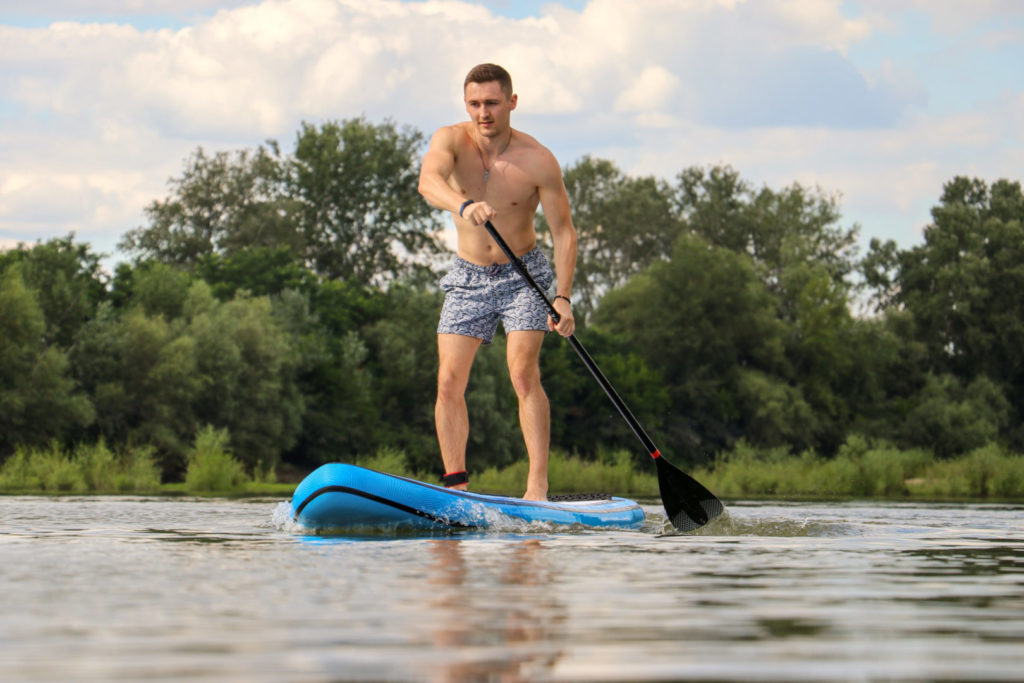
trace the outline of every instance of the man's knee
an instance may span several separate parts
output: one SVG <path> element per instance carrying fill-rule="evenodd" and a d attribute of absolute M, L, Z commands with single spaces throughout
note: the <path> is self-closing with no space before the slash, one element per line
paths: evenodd
<path fill-rule="evenodd" d="M 510 377 L 513 388 L 519 398 L 523 399 L 532 395 L 536 392 L 544 392 L 541 384 L 539 368 L 536 366 L 527 366 L 523 367 L 510 367 Z"/>
<path fill-rule="evenodd" d="M 460 374 L 442 369 L 438 374 L 437 399 L 439 403 L 450 403 L 464 400 L 467 383 Z"/>
<path fill-rule="evenodd" d="M 476 351 L 481 343 L 480 339 L 454 335 L 439 335 L 438 341 L 439 345 L 438 390 L 438 401 L 456 401 L 463 400 Z"/>

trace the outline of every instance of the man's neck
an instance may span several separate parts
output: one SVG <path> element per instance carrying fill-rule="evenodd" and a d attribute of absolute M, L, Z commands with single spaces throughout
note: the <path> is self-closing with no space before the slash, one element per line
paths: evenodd
<path fill-rule="evenodd" d="M 513 132 L 511 128 L 494 136 L 484 136 L 477 133 L 474 137 L 475 141 L 482 151 L 489 154 L 501 154 L 509 146 Z"/>

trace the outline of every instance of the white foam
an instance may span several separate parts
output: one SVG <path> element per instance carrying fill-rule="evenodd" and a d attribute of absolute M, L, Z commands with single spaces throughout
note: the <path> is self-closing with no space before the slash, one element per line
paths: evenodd
<path fill-rule="evenodd" d="M 283 501 L 278 503 L 273 512 L 272 519 L 273 527 L 283 532 L 291 534 L 297 534 L 308 533 L 308 529 L 300 523 L 294 519 L 292 505 L 290 501 Z"/>

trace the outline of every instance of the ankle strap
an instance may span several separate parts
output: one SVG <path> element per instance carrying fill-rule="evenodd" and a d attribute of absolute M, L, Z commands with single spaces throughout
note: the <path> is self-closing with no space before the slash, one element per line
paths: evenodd
<path fill-rule="evenodd" d="M 464 471 L 459 471 L 445 474 L 440 480 L 443 485 L 447 488 L 463 484 L 467 484 L 469 480 L 469 476 L 467 471 L 463 470 Z"/>

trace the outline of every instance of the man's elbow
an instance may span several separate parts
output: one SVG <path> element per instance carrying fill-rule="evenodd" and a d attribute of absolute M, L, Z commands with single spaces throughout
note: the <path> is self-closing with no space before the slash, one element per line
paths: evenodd
<path fill-rule="evenodd" d="M 559 228 L 555 237 L 556 240 L 561 242 L 566 247 L 572 250 L 575 250 L 577 245 L 577 233 L 572 223 L 568 222 Z"/>

